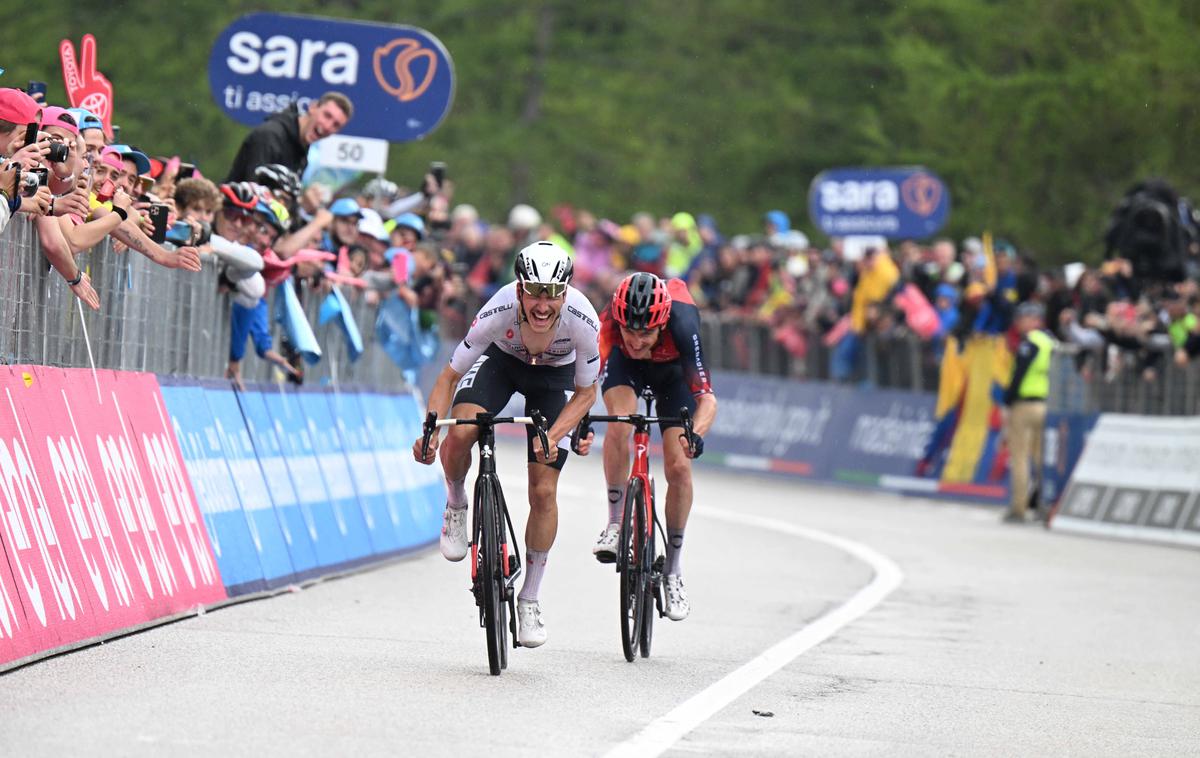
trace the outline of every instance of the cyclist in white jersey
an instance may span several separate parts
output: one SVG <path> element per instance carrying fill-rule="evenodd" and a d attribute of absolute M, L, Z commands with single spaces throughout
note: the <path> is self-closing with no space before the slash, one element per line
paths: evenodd
<path fill-rule="evenodd" d="M 584 295 L 569 285 L 573 265 L 567 253 L 552 242 L 540 241 L 519 251 L 515 265 L 517 280 L 498 291 L 479 312 L 466 335 L 439 376 L 428 398 L 428 408 L 444 418 L 448 409 L 454 418 L 472 418 L 479 412 L 500 413 L 515 392 L 525 396 L 525 414 L 537 409 L 547 418 L 549 450 L 543 450 L 532 428 L 527 428 L 529 515 L 526 531 L 525 581 L 518 596 L 518 639 L 523 647 L 538 647 L 547 637 L 537 594 L 557 528 L 557 483 L 568 454 L 567 437 L 594 402 L 600 362 L 598 314 Z M 476 426 L 452 426 L 440 450 L 447 484 L 448 495 L 440 546 L 447 560 L 460 561 L 468 551 L 466 479 L 477 434 Z M 421 458 L 421 439 L 414 442 L 413 453 L 418 462 L 432 464 L 439 444 L 436 432 L 425 458 Z"/>

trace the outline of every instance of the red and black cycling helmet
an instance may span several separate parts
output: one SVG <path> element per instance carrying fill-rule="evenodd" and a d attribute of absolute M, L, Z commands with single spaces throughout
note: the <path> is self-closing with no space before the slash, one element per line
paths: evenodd
<path fill-rule="evenodd" d="M 664 326 L 669 319 L 672 302 L 665 282 L 655 275 L 647 272 L 640 272 L 629 275 L 621 282 L 613 296 L 611 311 L 614 319 L 620 325 L 631 330 L 651 329 Z"/>
<path fill-rule="evenodd" d="M 232 182 L 220 185 L 219 189 L 226 204 L 235 208 L 245 211 L 253 211 L 259 199 L 258 194 L 249 182 Z"/>

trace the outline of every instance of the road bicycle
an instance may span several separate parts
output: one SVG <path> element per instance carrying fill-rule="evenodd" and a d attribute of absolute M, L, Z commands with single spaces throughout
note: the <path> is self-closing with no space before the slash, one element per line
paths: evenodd
<path fill-rule="evenodd" d="M 656 512 L 654 480 L 649 471 L 650 424 L 665 422 L 682 424 L 689 445 L 694 455 L 695 447 L 691 417 L 687 408 L 681 408 L 678 417 L 650 416 L 653 393 L 647 390 L 641 394 L 646 406 L 645 414 L 617 415 L 584 415 L 572 436 L 572 448 L 578 454 L 578 441 L 591 433 L 592 422 L 625 423 L 633 425 L 634 460 L 627 484 L 615 565 L 620 578 L 620 624 L 622 648 L 627 661 L 633 662 L 638 653 L 644 658 L 649 657 L 652 643 L 654 614 L 665 615 L 662 592 L 664 555 L 659 551 L 659 543 L 663 541 L 663 531 Z"/>
<path fill-rule="evenodd" d="M 527 417 L 500 417 L 482 411 L 473 418 L 438 419 L 436 412 L 429 412 L 423 425 L 422 458 L 426 456 L 431 438 L 437 428 L 460 425 L 478 426 L 479 473 L 474 487 L 471 556 L 472 592 L 479 611 L 480 626 L 486 630 L 488 663 L 491 675 L 499 675 L 508 663 L 508 634 L 512 634 L 512 647 L 518 647 L 515 606 L 515 584 L 522 572 L 518 542 L 496 470 L 494 427 L 499 424 L 533 425 L 544 450 L 548 449 L 545 418 L 535 410 Z"/>

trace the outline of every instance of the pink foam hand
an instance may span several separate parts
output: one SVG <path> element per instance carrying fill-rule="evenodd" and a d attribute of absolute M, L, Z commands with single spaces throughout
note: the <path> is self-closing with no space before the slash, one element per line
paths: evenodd
<path fill-rule="evenodd" d="M 336 254 L 330 252 L 314 249 L 300 249 L 288 259 L 289 263 L 294 264 L 309 262 L 332 262 L 337 260 Z"/>
<path fill-rule="evenodd" d="M 358 288 L 365 289 L 368 285 L 366 281 L 360 278 L 342 274 L 327 272 L 323 276 L 336 284 L 353 286 Z"/>
<path fill-rule="evenodd" d="M 267 248 L 262 254 L 265 269 L 290 269 L 292 263 L 279 258 L 273 249 Z"/>
<path fill-rule="evenodd" d="M 73 42 L 65 39 L 60 42 L 60 56 L 65 86 L 71 106 L 87 109 L 101 119 L 107 137 L 112 138 L 113 87 L 107 78 L 96 70 L 96 41 L 93 35 L 85 34 L 81 40 L 80 57 L 77 63 Z"/>

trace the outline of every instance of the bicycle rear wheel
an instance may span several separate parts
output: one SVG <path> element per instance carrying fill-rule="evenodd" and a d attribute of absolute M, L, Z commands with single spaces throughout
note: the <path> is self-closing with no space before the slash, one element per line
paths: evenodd
<path fill-rule="evenodd" d="M 621 636 L 623 652 L 627 661 L 632 662 L 636 657 L 639 646 L 645 595 L 641 565 L 641 543 L 645 535 L 644 512 L 644 493 L 641 480 L 635 478 L 630 480 L 627 490 L 617 555 L 620 589 Z"/>
<path fill-rule="evenodd" d="M 498 515 L 499 506 L 492 482 L 483 482 L 478 493 L 478 512 L 481 540 L 478 570 L 482 583 L 484 605 L 483 612 L 487 643 L 487 651 L 490 673 L 495 676 L 500 674 L 506 662 L 507 628 L 505 621 L 503 590 L 503 573 L 500 566 Z"/>

